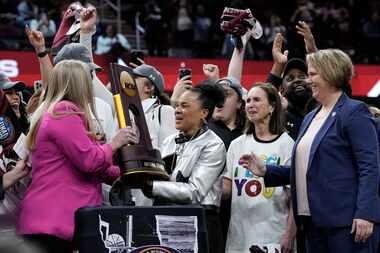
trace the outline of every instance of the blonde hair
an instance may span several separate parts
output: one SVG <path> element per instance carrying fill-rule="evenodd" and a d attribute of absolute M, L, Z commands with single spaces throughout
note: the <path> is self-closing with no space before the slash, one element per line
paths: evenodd
<path fill-rule="evenodd" d="M 64 60 L 55 65 L 48 81 L 48 87 L 45 100 L 44 101 L 35 112 L 32 117 L 30 130 L 27 136 L 26 145 L 31 150 L 34 148 L 36 135 L 37 135 L 39 124 L 44 113 L 46 112 L 50 113 L 53 117 L 62 117 L 75 114 L 83 114 L 85 119 L 85 126 L 89 136 L 94 137 L 96 136 L 96 132 L 92 118 L 93 114 L 96 120 L 98 120 L 95 110 L 94 98 L 92 88 L 92 82 L 88 66 L 84 63 L 76 60 Z M 69 101 L 78 106 L 81 112 L 74 112 L 69 110 L 63 113 L 56 113 L 54 110 L 56 104 L 63 100 Z"/>
<path fill-rule="evenodd" d="M 352 79 L 353 73 L 353 65 L 351 60 L 349 56 L 341 50 L 337 49 L 326 49 L 324 50 L 320 50 L 316 52 L 307 55 L 307 63 L 312 65 L 321 76 L 325 80 L 334 87 L 338 89 L 342 89 L 346 85 L 350 83 L 348 82 Z"/>

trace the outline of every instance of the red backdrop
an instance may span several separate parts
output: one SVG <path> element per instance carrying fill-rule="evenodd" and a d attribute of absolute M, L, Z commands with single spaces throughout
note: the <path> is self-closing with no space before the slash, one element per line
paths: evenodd
<path fill-rule="evenodd" d="M 198 59 L 162 58 L 146 57 L 145 62 L 154 66 L 161 71 L 164 76 L 167 90 L 172 90 L 177 78 L 179 66 L 183 61 L 186 66 L 192 68 L 193 76 L 193 80 L 195 83 L 205 78 L 202 71 L 202 64 L 207 63 L 218 64 L 222 76 L 226 75 L 228 66 L 228 61 L 223 59 Z M 20 80 L 32 87 L 34 80 L 40 80 L 38 60 L 34 52 L 0 51 L 0 71 L 4 71 L 13 80 Z M 380 95 L 380 65 L 355 65 L 355 76 L 352 82 L 353 96 L 367 96 L 372 88 L 372 96 Z M 263 61 L 245 61 L 242 82 L 245 88 L 249 89 L 254 82 L 260 81 L 264 81 L 271 68 L 271 62 Z M 103 82 L 108 82 L 108 67 L 104 57 L 99 56 L 95 56 L 95 62 L 105 69 L 98 75 Z"/>

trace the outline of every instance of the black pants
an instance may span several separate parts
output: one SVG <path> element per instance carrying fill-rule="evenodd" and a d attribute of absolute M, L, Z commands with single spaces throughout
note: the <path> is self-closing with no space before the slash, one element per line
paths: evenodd
<path fill-rule="evenodd" d="M 227 239 L 229 225 L 231 214 L 231 198 L 227 198 L 229 199 L 222 199 L 220 207 L 220 219 L 222 231 L 223 241 L 223 248 L 225 252 L 226 241 Z"/>
<path fill-rule="evenodd" d="M 209 210 L 205 210 L 206 216 L 207 232 L 208 236 L 209 250 L 210 253 L 224 253 L 222 229 L 218 212 Z"/>
<path fill-rule="evenodd" d="M 297 246 L 296 244 L 297 252 L 298 253 L 306 253 L 306 249 L 305 236 L 305 232 L 302 230 L 298 229 L 297 232 L 296 236 L 296 240 Z"/>
<path fill-rule="evenodd" d="M 52 235 L 42 234 L 33 234 L 29 235 L 22 235 L 26 242 L 27 242 L 41 250 L 45 253 L 72 253 L 73 249 L 72 247 L 72 243 L 69 241 L 64 240 Z"/>
<path fill-rule="evenodd" d="M 358 243 L 354 242 L 354 235 L 350 233 L 351 229 L 351 226 L 343 227 L 333 227 L 329 228 L 325 227 L 320 227 L 316 226 L 311 218 L 302 221 L 305 233 L 306 239 L 306 252 L 309 253 L 376 253 L 379 241 L 380 229 L 379 225 L 375 223 L 374 227 L 373 234 L 369 237 L 365 243 Z"/>

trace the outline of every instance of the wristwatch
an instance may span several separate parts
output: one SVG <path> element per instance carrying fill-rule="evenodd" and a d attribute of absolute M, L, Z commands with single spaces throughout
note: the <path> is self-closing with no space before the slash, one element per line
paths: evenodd
<path fill-rule="evenodd" d="M 48 53 L 47 49 L 46 51 L 45 49 L 44 51 L 37 53 L 37 55 L 40 59 L 41 58 L 45 57 Z"/>

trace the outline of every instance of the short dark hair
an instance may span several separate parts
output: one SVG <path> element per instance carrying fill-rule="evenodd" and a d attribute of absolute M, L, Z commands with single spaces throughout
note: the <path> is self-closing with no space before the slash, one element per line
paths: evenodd
<path fill-rule="evenodd" d="M 266 93 L 269 104 L 273 106 L 274 109 L 269 122 L 269 132 L 272 134 L 280 134 L 284 132 L 284 114 L 282 106 L 280 97 L 278 93 L 278 91 L 272 84 L 268 83 L 257 83 L 251 88 L 260 88 Z M 247 134 L 253 134 L 255 130 L 254 124 L 247 119 L 246 123 L 245 132 Z"/>
<path fill-rule="evenodd" d="M 214 110 L 216 106 L 223 106 L 225 99 L 224 90 L 220 87 L 216 85 L 212 82 L 207 80 L 201 82 L 194 87 L 190 87 L 189 91 L 199 94 L 197 100 L 201 102 L 201 105 L 203 109 L 207 109 L 208 110 L 208 114 L 206 118 L 208 122 L 211 118 L 213 114 Z"/>

